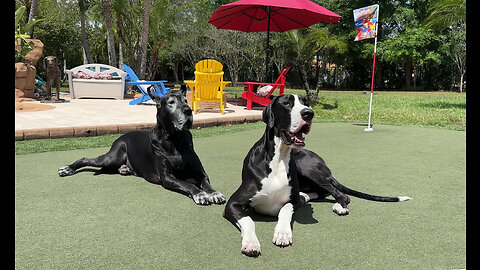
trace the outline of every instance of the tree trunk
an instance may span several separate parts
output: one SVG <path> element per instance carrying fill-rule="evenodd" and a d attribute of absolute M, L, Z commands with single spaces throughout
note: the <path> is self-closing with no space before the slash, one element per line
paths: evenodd
<path fill-rule="evenodd" d="M 406 63 L 405 74 L 405 86 L 407 89 L 410 88 L 411 83 L 412 71 L 412 59 L 410 58 L 408 58 Z"/>
<path fill-rule="evenodd" d="M 149 24 L 150 4 L 150 0 L 145 0 L 144 7 L 144 17 L 142 29 L 142 35 L 141 37 L 139 50 L 137 66 L 138 68 L 138 76 L 139 78 L 143 78 L 145 74 L 146 68 L 147 44 L 148 45 Z"/>
<path fill-rule="evenodd" d="M 104 13 L 107 29 L 107 43 L 108 51 L 109 65 L 112 66 L 116 67 L 117 66 L 117 62 L 115 48 L 115 44 L 113 32 L 112 28 L 111 13 L 111 7 L 110 0 L 105 0 L 103 1 L 104 7 Z"/>
<path fill-rule="evenodd" d="M 151 54 L 150 61 L 147 74 L 146 77 L 147 80 L 155 80 L 156 73 L 157 71 L 158 61 L 159 47 L 158 45 L 154 45 L 153 49 L 151 50 Z"/>
<path fill-rule="evenodd" d="M 83 49 L 84 57 L 84 64 L 85 62 L 89 63 L 93 63 L 92 57 L 90 53 L 88 41 L 86 34 L 86 9 L 85 2 L 84 0 L 80 0 L 78 1 L 80 13 L 81 36 L 81 41 Z"/>
<path fill-rule="evenodd" d="M 414 65 L 413 70 L 413 86 L 414 84 L 413 88 L 416 89 L 416 84 L 417 86 L 416 81 L 417 83 L 418 72 L 417 65 Z"/>
<path fill-rule="evenodd" d="M 318 51 L 316 54 L 315 72 L 316 84 L 315 91 L 317 94 L 318 95 L 319 90 L 321 82 L 320 81 L 320 64 L 319 66 L 320 58 Z"/>
<path fill-rule="evenodd" d="M 317 67 L 318 70 L 317 71 L 316 84 L 315 93 L 317 97 L 320 90 L 320 88 L 322 77 L 320 74 L 320 69 L 321 68 Z"/>
<path fill-rule="evenodd" d="M 376 64 L 376 69 L 375 76 L 376 74 L 376 79 L 374 82 L 377 88 L 378 89 L 382 89 L 386 86 L 384 85 L 383 72 L 383 64 L 381 61 L 377 61 Z"/>
<path fill-rule="evenodd" d="M 460 84 L 459 89 L 461 94 L 463 91 L 463 81 L 464 73 L 461 73 L 460 76 Z"/>
<path fill-rule="evenodd" d="M 39 1 L 37 0 L 31 0 L 31 6 L 29 14 L 28 21 L 31 21 L 35 19 L 38 14 L 38 9 Z M 34 35 L 34 25 L 29 31 L 28 35 L 29 34 L 31 38 L 34 38 L 33 33 Z"/>
<path fill-rule="evenodd" d="M 179 80 L 179 72 L 178 74 L 179 68 L 179 62 L 177 61 L 173 61 L 173 65 L 172 69 L 174 77 L 174 82 L 178 82 Z"/>
<path fill-rule="evenodd" d="M 238 79 L 238 72 L 239 72 L 238 68 L 230 68 L 229 66 L 229 74 L 232 82 L 231 86 L 236 86 Z"/>
<path fill-rule="evenodd" d="M 458 54 L 454 56 L 453 59 L 456 64 L 458 71 L 460 75 L 460 81 L 459 90 L 461 94 L 463 91 L 463 77 L 465 73 L 465 67 L 463 58 Z M 452 77 L 454 78 L 457 77 L 453 75 Z M 454 80 L 455 82 L 455 79 Z"/>
<path fill-rule="evenodd" d="M 25 5 L 24 3 L 26 10 L 26 14 L 30 14 L 31 6 L 32 5 L 30 0 L 25 0 Z M 25 19 L 25 24 L 27 24 L 29 20 L 29 16 L 26 16 Z"/>
<path fill-rule="evenodd" d="M 122 43 L 122 42 L 119 38 L 119 57 L 118 66 L 121 70 L 122 68 L 122 64 L 124 63 L 123 60 Z"/>
<path fill-rule="evenodd" d="M 309 88 L 307 76 L 304 65 L 301 62 L 298 66 L 300 74 L 301 74 L 302 82 L 304 86 L 304 91 L 305 89 L 306 95 L 309 99 L 310 97 L 310 88 Z"/>
<path fill-rule="evenodd" d="M 180 71 L 179 73 L 180 77 L 179 79 L 182 84 L 184 80 L 185 80 L 184 69 L 184 64 L 185 63 L 181 62 L 179 64 Z"/>

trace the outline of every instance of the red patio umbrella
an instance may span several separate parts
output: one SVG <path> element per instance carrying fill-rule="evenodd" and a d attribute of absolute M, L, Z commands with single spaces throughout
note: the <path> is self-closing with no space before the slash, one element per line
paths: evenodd
<path fill-rule="evenodd" d="M 266 69 L 268 75 L 269 51 L 269 39 L 270 31 L 278 32 L 282 32 L 294 29 L 310 27 L 308 26 L 321 22 L 333 23 L 338 22 L 341 16 L 317 4 L 307 0 L 242 0 L 220 6 L 216 11 L 212 13 L 208 22 L 212 24 L 218 29 L 226 29 L 237 30 L 245 32 L 267 32 L 266 61 Z"/>

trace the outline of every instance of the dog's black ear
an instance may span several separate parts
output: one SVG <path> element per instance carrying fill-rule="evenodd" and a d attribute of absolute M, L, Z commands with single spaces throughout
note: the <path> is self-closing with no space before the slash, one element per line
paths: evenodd
<path fill-rule="evenodd" d="M 155 88 L 153 87 L 155 86 L 151 85 L 147 87 L 147 93 L 150 97 L 156 104 L 156 105 L 158 109 L 161 105 L 161 98 L 157 95 L 152 92 L 152 88 Z"/>
<path fill-rule="evenodd" d="M 186 97 L 187 92 L 187 88 L 185 84 L 182 84 L 180 88 L 180 91 L 182 95 Z"/>
<path fill-rule="evenodd" d="M 275 97 L 265 109 L 264 108 L 263 115 L 263 122 L 266 123 L 269 128 L 272 128 L 274 125 L 274 117 L 272 111 L 272 107 L 274 103 L 275 103 L 277 98 Z"/>

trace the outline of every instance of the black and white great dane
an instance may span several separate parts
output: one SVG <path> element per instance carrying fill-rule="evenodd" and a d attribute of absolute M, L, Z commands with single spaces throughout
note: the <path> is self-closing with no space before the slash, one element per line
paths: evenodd
<path fill-rule="evenodd" d="M 192 109 L 187 105 L 186 94 L 186 86 L 182 85 L 180 91 L 160 97 L 151 92 L 150 86 L 147 90 L 149 95 L 156 104 L 157 110 L 156 118 L 157 122 L 156 126 L 150 131 L 134 131 L 126 133 L 113 142 L 111 149 L 106 154 L 93 158 L 82 158 L 69 165 L 59 168 L 59 176 L 66 176 L 73 175 L 78 169 L 86 166 L 101 167 L 101 171 L 110 171 L 117 172 L 123 175 L 135 175 L 141 177 L 152 183 L 161 185 L 165 188 L 188 196 L 193 199 L 195 203 L 200 205 L 221 204 L 225 203 L 226 199 L 223 194 L 213 189 L 209 179 L 194 149 L 192 135 L 189 130 L 193 123 Z"/>
<path fill-rule="evenodd" d="M 223 216 L 240 230 L 242 238 L 242 244 L 241 251 L 248 256 L 257 257 L 261 252 L 260 244 L 255 232 L 254 222 L 247 211 L 252 208 L 258 213 L 273 216 L 278 216 L 278 222 L 274 230 L 273 243 L 281 248 L 292 244 L 292 216 L 295 209 L 312 199 L 323 198 L 331 194 L 336 200 L 333 209 L 337 214 L 342 215 L 348 214 L 347 204 L 351 201 L 344 193 L 370 200 L 385 201 L 404 201 L 410 197 L 386 197 L 370 195 L 346 188 L 333 178 L 330 171 L 322 158 L 313 152 L 301 149 L 305 146 L 304 134 L 308 134 L 310 130 L 314 113 L 304 96 L 294 95 L 282 95 L 273 99 L 263 112 L 263 121 L 267 124 L 264 134 L 253 146 L 245 157 L 242 172 L 242 182 L 240 186 L 232 195 L 226 204 Z"/>

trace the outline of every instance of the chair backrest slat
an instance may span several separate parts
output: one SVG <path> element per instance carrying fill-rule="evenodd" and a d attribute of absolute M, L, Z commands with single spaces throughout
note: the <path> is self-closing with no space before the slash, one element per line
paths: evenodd
<path fill-rule="evenodd" d="M 196 70 L 195 73 L 195 80 L 197 83 L 197 98 L 208 100 L 212 100 L 217 98 L 218 92 L 223 82 L 223 65 L 219 62 L 215 60 L 211 59 L 207 59 L 199 62 L 195 65 Z"/>
<path fill-rule="evenodd" d="M 287 68 L 283 69 L 281 73 L 275 82 L 273 87 L 265 97 L 265 98 L 269 98 L 271 96 L 278 85 L 279 84 L 280 84 L 284 85 L 286 77 L 285 76 L 287 72 L 288 72 L 291 67 L 289 65 Z"/>
<path fill-rule="evenodd" d="M 124 64 L 122 64 L 122 67 L 125 72 L 127 72 L 128 76 L 131 81 L 135 82 L 139 81 L 139 79 L 133 70 L 128 66 Z"/>
<path fill-rule="evenodd" d="M 199 61 L 195 66 L 196 71 L 208 73 L 213 73 L 222 72 L 223 70 L 223 65 L 219 62 L 213 59 L 204 59 L 206 60 Z"/>

